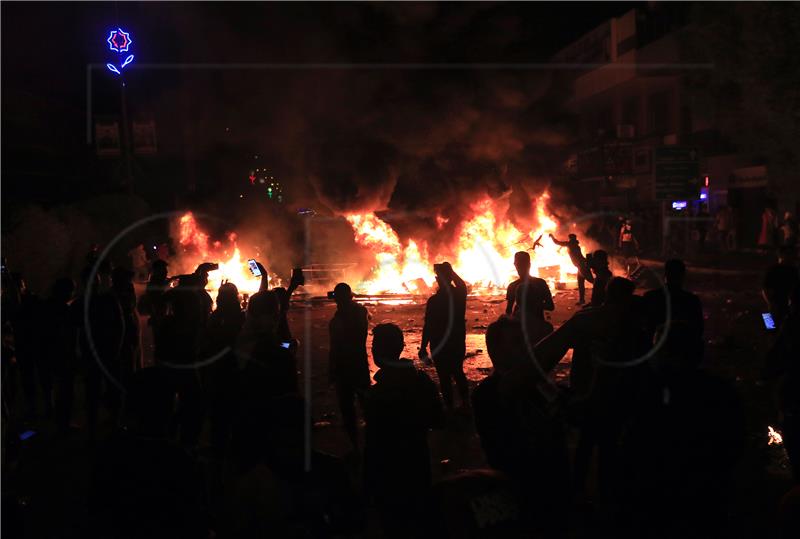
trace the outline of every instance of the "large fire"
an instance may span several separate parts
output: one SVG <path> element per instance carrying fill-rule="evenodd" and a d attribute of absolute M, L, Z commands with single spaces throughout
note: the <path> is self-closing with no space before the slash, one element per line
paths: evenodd
<path fill-rule="evenodd" d="M 432 267 L 435 262 L 450 261 L 456 271 L 470 286 L 473 294 L 494 294 L 504 292 L 506 287 L 516 276 L 513 260 L 515 251 L 527 250 L 532 254 L 532 273 L 548 280 L 552 288 L 557 283 L 575 283 L 576 271 L 565 248 L 554 245 L 548 234 L 567 234 L 547 209 L 548 196 L 545 192 L 532 204 L 530 222 L 537 223 L 529 230 L 521 230 L 508 219 L 508 200 L 479 200 L 471 206 L 472 217 L 458 225 L 457 239 L 450 247 L 432 252 L 427 242 L 421 239 L 402 240 L 391 226 L 373 213 L 344 215 L 353 229 L 356 243 L 373 253 L 375 263 L 365 271 L 367 277 L 352 283 L 355 291 L 361 294 L 429 294 L 435 281 Z M 225 242 L 213 241 L 200 227 L 190 211 L 173 224 L 173 234 L 179 245 L 179 252 L 171 267 L 172 273 L 191 273 L 201 262 L 218 262 L 220 269 L 210 272 L 208 290 L 214 293 L 224 281 L 234 282 L 242 294 L 252 294 L 259 290 L 261 280 L 249 271 L 247 258 L 259 258 L 265 267 L 270 267 L 263 254 L 252 249 L 243 256 L 235 233 L 230 233 Z M 437 223 L 439 230 L 447 223 L 447 219 L 437 215 Z M 270 274 L 270 286 L 278 286 L 278 279 Z"/>
<path fill-rule="evenodd" d="M 192 213 L 187 211 L 175 224 L 173 234 L 177 237 L 179 252 L 173 264 L 177 268 L 171 268 L 173 273 L 179 272 L 190 273 L 200 264 L 204 262 L 210 262 L 219 263 L 219 269 L 208 273 L 209 281 L 207 289 L 212 292 L 217 291 L 223 282 L 231 282 L 235 284 L 241 293 L 251 295 L 259 290 L 261 278 L 253 275 L 250 271 L 246 258 L 242 256 L 240 248 L 237 243 L 237 237 L 235 233 L 230 233 L 227 238 L 227 242 L 211 241 L 208 234 L 201 229 Z M 259 259 L 260 252 L 247 253 L 250 257 Z M 270 285 L 277 285 L 275 278 L 269 275 Z M 266 260 L 259 260 L 265 267 L 269 267 Z"/>
<path fill-rule="evenodd" d="M 392 228 L 373 213 L 345 215 L 353 228 L 356 243 L 374 252 L 375 263 L 367 277 L 354 288 L 359 292 L 368 294 L 391 293 L 418 293 L 433 285 L 435 279 L 432 269 L 433 262 L 450 261 L 459 275 L 471 285 L 473 293 L 497 293 L 504 289 L 516 276 L 513 261 L 515 251 L 530 250 L 532 258 L 532 273 L 553 282 L 571 282 L 576 280 L 576 271 L 565 249 L 556 245 L 549 239 L 548 234 L 556 234 L 559 228 L 546 206 L 549 196 L 545 193 L 534 202 L 531 209 L 537 225 L 534 230 L 520 231 L 507 217 L 508 205 L 505 201 L 482 200 L 472 205 L 473 217 L 462 223 L 457 241 L 448 251 L 431 256 L 425 241 L 410 239 L 404 244 Z M 447 220 L 437 215 L 437 222 L 440 228 Z M 541 243 L 534 247 L 537 240 Z"/>

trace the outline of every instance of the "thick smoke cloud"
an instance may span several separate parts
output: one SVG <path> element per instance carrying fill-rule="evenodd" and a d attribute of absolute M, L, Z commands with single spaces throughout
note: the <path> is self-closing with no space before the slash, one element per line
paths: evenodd
<path fill-rule="evenodd" d="M 454 233 L 459 221 L 470 216 L 469 205 L 484 196 L 510 196 L 512 216 L 523 220 L 530 207 L 530 197 L 539 194 L 564 162 L 571 132 L 557 80 L 549 69 L 486 69 L 493 63 L 521 63 L 547 60 L 536 40 L 540 14 L 510 5 L 477 4 L 450 6 L 443 4 L 377 4 L 316 5 L 312 14 L 306 8 L 283 5 L 264 7 L 264 31 L 245 37 L 232 26 L 219 25 L 208 29 L 207 42 L 236 43 L 229 48 L 248 52 L 248 61 L 382 64 L 369 69 L 338 68 L 209 73 L 190 86 L 194 89 L 212 86 L 223 89 L 222 103 L 236 103 L 227 113 L 246 125 L 236 127 L 240 137 L 229 142 L 254 145 L 276 170 L 291 201 L 338 215 L 356 212 L 389 211 L 391 216 L 410 212 L 420 217 L 392 224 L 401 233 L 436 231 L 436 215 L 449 219 L 445 233 Z M 442 69 L 406 68 L 442 64 Z M 244 95 L 235 89 L 244 83 L 249 89 Z M 241 53 L 221 60 L 242 61 Z M 477 63 L 476 69 L 451 67 Z M 202 19 L 203 6 L 194 16 Z"/>

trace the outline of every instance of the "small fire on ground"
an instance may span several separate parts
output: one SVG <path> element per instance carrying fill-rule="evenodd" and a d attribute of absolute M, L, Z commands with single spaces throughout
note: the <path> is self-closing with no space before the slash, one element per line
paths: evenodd
<path fill-rule="evenodd" d="M 771 426 L 768 426 L 768 445 L 782 445 L 783 441 L 782 435 Z"/>

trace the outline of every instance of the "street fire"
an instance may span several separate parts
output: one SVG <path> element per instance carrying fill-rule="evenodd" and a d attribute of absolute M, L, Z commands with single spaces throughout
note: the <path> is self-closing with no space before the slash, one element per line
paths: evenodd
<path fill-rule="evenodd" d="M 473 294 L 495 294 L 504 292 L 506 287 L 516 276 L 513 260 L 515 252 L 525 250 L 531 252 L 533 274 L 548 280 L 552 288 L 558 283 L 573 284 L 576 280 L 576 271 L 565 248 L 556 245 L 549 239 L 548 234 L 566 234 L 546 207 L 550 196 L 545 192 L 531 204 L 531 222 L 535 224 L 527 232 L 508 218 L 508 200 L 481 199 L 471 206 L 471 217 L 458 225 L 456 238 L 449 247 L 432 252 L 428 242 L 420 238 L 401 239 L 392 226 L 373 213 L 349 214 L 344 216 L 352 228 L 356 244 L 370 251 L 374 257 L 374 263 L 363 280 L 353 282 L 354 291 L 364 295 L 387 294 L 425 295 L 430 293 L 435 281 L 432 269 L 433 263 L 447 260 L 469 285 Z M 179 252 L 173 262 L 172 273 L 191 273 L 201 262 L 218 262 L 221 268 L 209 273 L 208 290 L 214 293 L 225 280 L 235 283 L 241 293 L 254 294 L 260 287 L 260 278 L 253 276 L 248 267 L 247 258 L 259 258 L 265 255 L 254 250 L 243 255 L 235 233 L 229 233 L 225 241 L 213 241 L 207 232 L 200 227 L 194 215 L 188 212 L 173 224 L 173 237 L 177 239 Z M 441 230 L 447 219 L 436 215 L 437 230 Z M 271 287 L 278 284 L 275 275 L 269 275 Z M 268 268 L 268 260 L 260 260 Z"/>
<path fill-rule="evenodd" d="M 355 286 L 358 292 L 369 294 L 388 293 L 419 293 L 434 284 L 433 263 L 448 260 L 452 262 L 455 270 L 471 287 L 473 293 L 489 294 L 501 292 L 516 276 L 513 261 L 514 252 L 522 250 L 532 251 L 532 273 L 553 282 L 572 282 L 576 280 L 576 271 L 565 249 L 555 246 L 546 236 L 557 233 L 559 226 L 546 207 L 549 195 L 545 193 L 532 204 L 531 210 L 537 224 L 534 229 L 526 232 L 519 230 L 507 217 L 508 203 L 487 198 L 472 205 L 473 216 L 461 225 L 458 239 L 448 251 L 431 256 L 426 241 L 410 239 L 404 245 L 392 227 L 373 213 L 345 215 L 354 230 L 356 243 L 375 252 L 375 264 L 366 278 Z M 446 220 L 437 215 L 437 224 L 440 229 Z"/>
<path fill-rule="evenodd" d="M 241 293 L 251 295 L 259 290 L 261 278 L 255 276 L 250 272 L 247 261 L 248 258 L 259 258 L 260 253 L 256 252 L 249 253 L 249 257 L 243 256 L 237 242 L 237 237 L 235 233 L 230 233 L 227 238 L 227 242 L 211 241 L 209 235 L 201 229 L 192 213 L 187 211 L 174 225 L 173 235 L 177 237 L 179 252 L 173 264 L 177 268 L 171 268 L 173 274 L 178 272 L 187 273 L 193 272 L 198 265 L 204 262 L 212 262 L 219 263 L 219 269 L 212 271 L 208 274 L 209 280 L 207 288 L 213 294 L 223 282 L 231 282 L 235 284 Z M 270 285 L 277 286 L 276 277 L 269 275 Z M 264 266 L 268 267 L 267 260 L 260 260 Z"/>

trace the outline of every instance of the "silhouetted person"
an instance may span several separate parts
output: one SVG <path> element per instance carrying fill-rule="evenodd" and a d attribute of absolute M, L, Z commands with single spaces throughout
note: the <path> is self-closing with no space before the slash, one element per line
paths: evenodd
<path fill-rule="evenodd" d="M 241 307 L 238 289 L 235 284 L 229 282 L 221 284 L 217 294 L 216 308 L 210 316 L 207 328 L 207 336 L 212 348 L 211 352 L 215 353 L 227 347 L 232 347 L 245 322 L 245 314 Z"/>
<path fill-rule="evenodd" d="M 159 324 L 153 327 L 155 339 L 155 355 L 156 363 L 168 363 L 188 365 L 196 362 L 203 331 L 207 322 L 205 301 L 203 294 L 207 294 L 203 288 L 200 280 L 196 274 L 178 276 L 178 285 L 168 290 L 163 297 L 166 307 L 166 314 Z"/>
<path fill-rule="evenodd" d="M 265 290 L 253 295 L 248 305 L 244 327 L 235 342 L 236 368 L 234 374 L 233 393 L 229 396 L 232 407 L 232 429 L 231 442 L 233 459 L 249 466 L 246 461 L 254 461 L 265 456 L 253 454 L 254 449 L 247 440 L 268 436 L 271 425 L 266 424 L 266 416 L 274 420 L 276 399 L 290 399 L 297 394 L 297 377 L 295 360 L 291 350 L 281 347 L 277 332 L 280 310 L 278 299 L 274 291 Z M 293 441 L 292 449 L 285 448 L 293 454 L 297 448 Z M 302 421 L 298 428 L 302 431 Z M 290 419 L 285 416 L 282 421 Z"/>
<path fill-rule="evenodd" d="M 575 234 L 569 234 L 567 242 L 558 240 L 550 233 L 550 237 L 555 244 L 567 248 L 571 261 L 577 270 L 577 276 L 579 295 L 579 299 L 578 304 L 582 306 L 585 302 L 585 286 L 586 276 L 589 271 L 587 265 L 587 261 L 581 250 L 580 244 Z M 588 279 L 591 280 L 591 274 Z"/>
<path fill-rule="evenodd" d="M 152 327 L 157 325 L 163 320 L 167 313 L 167 303 L 164 295 L 170 288 L 171 279 L 168 278 L 168 264 L 164 260 L 158 259 L 153 262 L 151 274 L 144 293 L 139 299 L 138 308 L 139 313 L 145 316 L 149 316 L 148 324 Z"/>
<path fill-rule="evenodd" d="M 520 497 L 528 506 L 526 510 L 538 513 L 534 518 L 539 526 L 549 527 L 560 523 L 558 516 L 563 513 L 569 501 L 569 462 L 563 421 L 557 392 L 533 366 L 523 343 L 522 328 L 518 320 L 504 316 L 487 327 L 486 338 L 487 349 L 494 368 L 493 372 L 478 385 L 473 394 L 473 407 L 476 429 L 489 465 L 506 473 L 517 487 Z"/>
<path fill-rule="evenodd" d="M 238 289 L 233 283 L 227 282 L 220 286 L 216 301 L 216 308 L 210 316 L 205 334 L 206 340 L 203 350 L 203 358 L 210 363 L 200 370 L 205 392 L 208 398 L 212 443 L 217 450 L 223 451 L 230 428 L 230 417 L 233 412 L 231 400 L 235 397 L 231 394 L 236 366 L 234 350 L 235 343 L 245 321 L 245 314 L 241 307 Z"/>
<path fill-rule="evenodd" d="M 453 397 L 451 381 L 455 381 L 463 407 L 469 407 L 469 390 L 467 380 L 463 370 L 463 363 L 466 351 L 465 344 L 466 334 L 465 321 L 467 285 L 454 271 L 449 262 L 433 265 L 439 290 L 426 302 L 425 317 L 419 354 L 421 359 L 427 356 L 427 347 L 430 342 L 432 359 L 435 366 L 445 404 L 449 410 L 453 410 Z"/>
<path fill-rule="evenodd" d="M 372 356 L 379 369 L 375 376 L 376 384 L 368 389 L 366 399 L 366 424 L 365 469 L 368 489 L 376 501 L 385 533 L 390 536 L 407 537 L 415 528 L 415 521 L 420 513 L 420 504 L 431 482 L 430 456 L 427 438 L 429 429 L 443 424 L 443 413 L 441 400 L 433 382 L 424 372 L 417 370 L 411 360 L 401 359 L 404 343 L 402 330 L 394 324 L 380 324 L 373 329 Z"/>
<path fill-rule="evenodd" d="M 762 282 L 762 295 L 767 303 L 769 310 L 774 320 L 776 327 L 780 327 L 788 314 L 790 309 L 790 300 L 792 292 L 800 281 L 798 274 L 798 269 L 791 259 L 781 258 L 778 263 L 767 269 Z"/>
<path fill-rule="evenodd" d="M 570 389 L 582 435 L 575 456 L 575 486 L 579 492 L 583 490 L 593 449 L 598 446 L 600 487 L 606 495 L 618 486 L 616 480 L 620 437 L 623 425 L 630 415 L 641 368 L 635 368 L 651 346 L 644 323 L 644 311 L 638 298 L 633 295 L 634 282 L 615 276 L 608 284 L 606 301 L 602 306 L 578 312 L 559 328 L 536 345 L 535 356 L 544 371 L 549 373 L 569 349 L 574 349 L 570 375 Z"/>
<path fill-rule="evenodd" d="M 19 305 L 15 312 L 5 312 L 5 316 L 10 316 L 14 337 L 15 354 L 19 370 L 22 388 L 26 403 L 26 414 L 32 418 L 36 413 L 36 372 L 42 360 L 43 343 L 41 338 L 40 319 L 43 307 L 41 299 L 35 294 L 28 290 L 26 282 L 21 275 L 13 276 L 18 285 L 20 296 Z"/>
<path fill-rule="evenodd" d="M 639 243 L 633 231 L 632 221 L 626 218 L 623 222 L 619 232 L 618 245 L 628 277 L 632 272 L 632 264 L 636 263 L 638 267 L 638 258 L 637 253 L 639 249 Z"/>
<path fill-rule="evenodd" d="M 678 370 L 695 367 L 701 362 L 703 354 L 703 335 L 704 325 L 702 305 L 698 296 L 683 289 L 687 270 L 684 263 L 679 258 L 666 261 L 664 268 L 665 287 L 652 290 L 644 294 L 644 302 L 647 315 L 648 330 L 654 335 L 667 331 L 662 351 L 666 361 L 673 362 L 672 367 Z M 665 292 L 670 297 L 670 317 L 667 321 Z"/>
<path fill-rule="evenodd" d="M 529 253 L 522 251 L 515 253 L 514 263 L 520 278 L 510 283 L 507 289 L 506 299 L 507 303 L 506 314 L 512 314 L 516 315 L 520 305 L 522 290 L 526 294 L 526 298 L 531 300 L 527 306 L 527 311 L 537 318 L 544 320 L 544 311 L 551 311 L 555 308 L 550 290 L 546 282 L 542 279 L 530 275 L 531 262 Z"/>
<path fill-rule="evenodd" d="M 72 318 L 78 329 L 78 341 L 81 360 L 85 374 L 84 385 L 87 426 L 90 436 L 94 435 L 101 403 L 105 404 L 110 413 L 112 423 L 116 422 L 122 401 L 121 387 L 124 383 L 121 368 L 121 352 L 125 339 L 125 317 L 118 298 L 111 290 L 110 275 L 98 273 L 92 278 L 92 268 L 88 267 L 83 270 L 81 277 L 81 293 L 71 306 Z M 88 327 L 87 324 L 87 300 L 88 302 Z"/>
<path fill-rule="evenodd" d="M 279 396 L 297 392 L 297 372 L 293 349 L 284 347 L 278 336 L 278 331 L 280 316 L 280 307 L 278 297 L 273 291 L 260 291 L 252 296 L 249 302 L 244 326 L 236 343 L 236 352 L 240 365 L 245 364 L 245 372 L 253 371 L 253 376 L 267 376 L 263 383 L 266 394 L 270 396 Z"/>
<path fill-rule="evenodd" d="M 178 286 L 169 290 L 165 295 L 168 313 L 158 327 L 154 327 L 156 365 L 168 365 L 177 392 L 179 405 L 176 416 L 181 442 L 187 447 L 192 447 L 197 443 L 202 427 L 205 404 L 198 369 L 207 358 L 201 354 L 207 319 L 210 314 L 206 297 L 210 298 L 204 288 L 203 276 L 196 274 L 183 275 L 178 278 Z"/>
<path fill-rule="evenodd" d="M 607 286 L 612 276 L 609 266 L 608 255 L 606 251 L 602 250 L 598 250 L 593 253 L 589 262 L 589 266 L 593 276 L 589 281 L 593 283 L 592 294 L 590 303 L 593 307 L 601 305 L 605 302 Z"/>
<path fill-rule="evenodd" d="M 747 444 L 743 407 L 737 390 L 728 382 L 702 369 L 687 370 L 677 377 L 663 371 L 652 361 L 644 376 L 637 381 L 636 390 L 637 398 L 628 406 L 632 413 L 627 420 L 621 445 L 619 482 L 626 486 L 618 518 L 627 524 L 628 537 L 682 537 L 691 529 L 690 535 L 696 537 L 718 536 L 730 510 L 730 493 L 741 487 L 741 474 L 736 472 L 742 451 Z"/>
<path fill-rule="evenodd" d="M 210 295 L 205 289 L 208 284 L 208 272 L 219 269 L 219 264 L 206 262 L 199 265 L 195 270 L 196 282 L 195 281 L 196 292 L 199 296 L 203 307 L 204 317 L 206 321 L 213 308 L 213 301 Z"/>
<path fill-rule="evenodd" d="M 120 371 L 123 384 L 127 381 L 135 370 L 141 367 L 140 335 L 139 320 L 136 310 L 136 295 L 133 282 L 134 273 L 126 268 L 118 267 L 112 271 L 112 292 L 119 304 L 121 309 L 123 328 L 123 337 L 120 348 Z"/>
<path fill-rule="evenodd" d="M 55 401 L 56 423 L 60 431 L 65 432 L 69 429 L 74 393 L 76 331 L 70 311 L 70 303 L 74 297 L 75 285 L 70 278 L 59 278 L 54 284 L 45 306 L 45 314 L 42 321 L 43 325 L 42 341 L 44 345 L 43 356 L 42 382 L 45 401 L 45 409 L 47 413 L 52 411 L 52 389 L 55 384 Z"/>
<path fill-rule="evenodd" d="M 761 226 L 757 243 L 759 248 L 765 251 L 771 249 L 775 246 L 778 227 L 778 220 L 777 215 L 774 209 L 768 206 L 765 206 L 761 218 Z"/>
<path fill-rule="evenodd" d="M 354 449 L 358 449 L 355 398 L 363 398 L 363 392 L 370 386 L 370 378 L 366 346 L 368 327 L 368 313 L 366 308 L 354 301 L 351 288 L 345 283 L 339 283 L 334 287 L 333 296 L 337 306 L 336 312 L 329 324 L 330 345 L 329 356 L 329 373 L 330 381 L 335 387 L 344 428 L 350 439 Z"/>
<path fill-rule="evenodd" d="M 169 441 L 169 430 L 175 398 L 172 376 L 167 369 L 154 367 L 140 370 L 132 377 L 126 400 L 124 423 L 125 428 L 118 431 L 100 449 L 94 462 L 90 492 L 90 521 L 98 537 L 208 538 L 208 521 L 203 501 L 204 485 L 198 467 L 184 450 Z"/>

